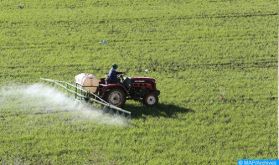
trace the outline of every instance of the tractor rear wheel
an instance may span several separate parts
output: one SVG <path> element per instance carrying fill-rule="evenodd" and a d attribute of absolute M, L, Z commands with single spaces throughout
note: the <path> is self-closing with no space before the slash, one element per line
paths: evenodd
<path fill-rule="evenodd" d="M 118 107 L 122 107 L 125 103 L 126 101 L 126 97 L 124 92 L 122 91 L 124 90 L 118 89 L 114 89 L 110 91 L 106 94 L 106 98 L 105 100 L 109 103 Z"/>
<path fill-rule="evenodd" d="M 146 95 L 143 100 L 143 103 L 148 106 L 154 106 L 158 104 L 159 100 L 158 96 L 154 93 L 150 93 Z"/>

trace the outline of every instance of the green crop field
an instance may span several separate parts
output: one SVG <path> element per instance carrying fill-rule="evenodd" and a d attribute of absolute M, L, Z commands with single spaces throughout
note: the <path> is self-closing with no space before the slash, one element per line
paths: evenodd
<path fill-rule="evenodd" d="M 278 0 L 151 0 L 51 0 L 47 1 L 29 0 L 0 0 L 0 149 L 0 164 L 161 164 L 222 164 L 226 165 L 237 164 L 238 159 L 277 159 L 277 60 Z M 41 77 L 63 80 L 71 82 L 78 73 L 92 73 L 101 78 L 107 73 L 112 63 L 118 63 L 120 71 L 125 71 L 130 76 L 147 76 L 156 78 L 158 88 L 161 92 L 159 105 L 154 108 L 148 108 L 135 101 L 128 101 L 124 108 L 132 113 L 132 119 L 128 125 L 103 124 L 93 120 L 73 120 L 69 112 L 51 113 L 40 113 L 39 106 L 32 106 L 32 102 L 27 104 L 22 100 L 7 97 L 7 90 L 17 95 L 17 90 L 10 90 L 14 87 L 40 83 Z"/>

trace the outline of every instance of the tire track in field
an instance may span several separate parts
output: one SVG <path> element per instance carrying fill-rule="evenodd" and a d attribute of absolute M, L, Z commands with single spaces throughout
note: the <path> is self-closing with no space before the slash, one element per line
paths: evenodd
<path fill-rule="evenodd" d="M 215 70 L 232 69 L 241 69 L 260 68 L 272 68 L 276 69 L 277 65 L 277 60 L 273 59 L 275 60 L 261 60 L 250 62 L 236 62 L 238 61 L 233 62 L 207 63 L 198 63 L 194 64 L 184 63 L 166 62 L 158 66 L 159 65 L 154 65 L 150 64 L 150 66 L 149 70 L 161 73 L 164 72 L 169 72 L 186 71 L 190 69 L 211 69 Z"/>
<path fill-rule="evenodd" d="M 261 17 L 274 16 L 278 16 L 278 13 L 266 13 L 256 14 L 252 13 L 242 14 L 237 13 L 239 14 L 235 14 L 221 15 L 203 15 L 202 17 L 202 15 L 194 17 L 190 17 L 186 16 L 182 17 L 174 17 L 174 19 L 197 19 L 214 18 L 240 18 L 257 17 Z"/>
<path fill-rule="evenodd" d="M 171 20 L 169 21 L 178 20 L 201 19 L 215 18 L 219 19 L 220 18 L 239 18 L 260 17 L 277 16 L 279 15 L 278 11 L 273 13 L 236 13 L 226 14 L 198 15 L 194 15 L 174 16 L 165 16 L 163 15 L 159 17 L 159 16 L 154 17 L 150 16 L 151 17 L 125 18 L 117 18 L 103 19 L 105 18 L 97 19 L 93 19 L 95 18 L 85 20 L 85 21 L 77 19 L 77 20 L 72 19 L 70 20 L 55 20 L 47 22 L 34 22 L 36 27 L 40 27 L 41 23 L 45 23 L 55 25 L 66 25 L 63 27 L 67 27 L 75 25 L 77 27 L 78 27 L 85 24 L 105 24 L 115 22 L 132 23 L 136 21 L 141 21 L 153 23 L 157 20 Z M 11 22 L 6 20 L 0 20 L 0 27 L 3 28 L 11 28 L 11 26 L 22 26 L 20 27 L 26 26 L 30 26 L 30 22 L 22 21 L 20 20 Z"/>
<path fill-rule="evenodd" d="M 278 16 L 279 14 L 279 13 L 257 13 L 259 14 L 253 13 L 244 13 L 246 14 L 239 13 L 235 13 L 237 14 L 217 15 L 195 15 L 175 16 L 164 17 L 166 16 L 159 17 L 155 17 L 139 18 L 123 18 L 107 19 L 99 20 L 98 23 L 115 22 L 131 23 L 135 21 L 141 21 L 153 23 L 157 20 L 172 20 L 170 21 L 177 20 L 182 20 L 199 19 L 203 19 L 214 18 L 218 19 L 225 18 L 240 18 L 259 17 L 263 17 L 274 16 Z"/>
<path fill-rule="evenodd" d="M 213 68 L 228 68 L 232 69 L 239 68 L 272 68 L 277 66 L 277 61 L 275 60 L 266 60 L 268 61 L 263 61 L 245 62 L 235 62 L 217 63 L 212 63 L 200 64 L 188 65 L 188 67 L 193 68 L 198 68 L 205 67 L 206 69 Z"/>

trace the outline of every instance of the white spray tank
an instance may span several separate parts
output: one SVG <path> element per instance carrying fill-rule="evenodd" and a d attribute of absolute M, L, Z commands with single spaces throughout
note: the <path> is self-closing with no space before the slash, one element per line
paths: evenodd
<path fill-rule="evenodd" d="M 86 73 L 81 73 L 75 76 L 75 82 L 76 84 L 81 86 L 84 89 L 93 93 L 95 93 L 97 89 L 97 88 L 99 85 L 100 80 L 96 78 L 96 76 L 92 74 Z"/>

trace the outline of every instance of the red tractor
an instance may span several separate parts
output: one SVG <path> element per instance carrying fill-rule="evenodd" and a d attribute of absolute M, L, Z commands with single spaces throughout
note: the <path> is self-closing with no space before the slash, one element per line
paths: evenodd
<path fill-rule="evenodd" d="M 122 107 L 125 103 L 127 99 L 131 99 L 139 101 L 148 106 L 153 106 L 157 104 L 158 104 L 160 92 L 156 87 L 156 82 L 154 78 L 144 77 L 134 77 L 132 78 L 128 77 L 124 77 L 123 74 L 119 74 L 121 75 L 118 75 L 119 83 L 110 84 L 106 83 L 105 77 L 101 79 L 97 88 L 96 93 L 98 95 L 102 98 L 109 103 L 119 107 Z"/>
<path fill-rule="evenodd" d="M 153 106 L 157 104 L 159 100 L 158 96 L 160 95 L 160 91 L 156 89 L 156 83 L 154 78 L 144 77 L 134 77 L 132 78 L 128 77 L 124 77 L 123 74 L 118 74 L 118 83 L 107 83 L 105 78 L 98 79 L 92 74 L 84 73 L 75 76 L 75 82 L 76 86 L 80 86 L 83 89 L 89 92 L 85 97 L 92 98 L 96 98 L 95 96 L 113 105 L 118 107 L 122 107 L 125 103 L 127 99 L 131 99 L 139 101 L 148 106 Z"/>

